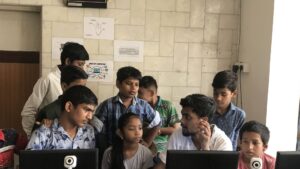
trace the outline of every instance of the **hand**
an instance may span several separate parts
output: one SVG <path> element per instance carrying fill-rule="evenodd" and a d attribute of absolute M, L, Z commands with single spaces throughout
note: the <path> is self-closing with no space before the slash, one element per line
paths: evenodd
<path fill-rule="evenodd" d="M 210 125 L 207 121 L 203 120 L 201 120 L 198 127 L 199 131 L 196 135 L 196 136 L 199 140 L 201 145 L 201 149 L 204 150 L 209 150 L 209 145 L 211 137 L 211 129 Z"/>

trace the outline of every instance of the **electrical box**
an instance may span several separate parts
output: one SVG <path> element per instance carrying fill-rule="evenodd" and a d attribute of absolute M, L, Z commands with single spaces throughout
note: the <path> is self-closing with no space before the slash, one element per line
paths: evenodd
<path fill-rule="evenodd" d="M 250 71 L 250 67 L 248 63 L 242 62 L 238 62 L 234 64 L 232 68 L 234 69 L 232 70 L 240 71 L 244 73 L 249 73 Z"/>
<path fill-rule="evenodd" d="M 66 0 L 66 5 L 70 7 L 77 7 L 94 8 L 107 8 L 107 0 Z"/>

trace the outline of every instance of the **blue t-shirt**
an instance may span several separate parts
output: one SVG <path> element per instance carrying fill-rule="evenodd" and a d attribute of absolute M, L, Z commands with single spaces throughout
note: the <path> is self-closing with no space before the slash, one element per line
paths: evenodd
<path fill-rule="evenodd" d="M 217 125 L 220 129 L 224 131 L 226 135 L 230 138 L 231 141 L 233 146 L 233 150 L 236 150 L 238 141 L 239 131 L 244 123 L 246 115 L 244 111 L 241 109 L 237 107 L 232 103 L 231 103 L 228 111 L 222 115 L 218 113 L 217 112 L 213 114 L 212 121 L 213 124 Z"/>

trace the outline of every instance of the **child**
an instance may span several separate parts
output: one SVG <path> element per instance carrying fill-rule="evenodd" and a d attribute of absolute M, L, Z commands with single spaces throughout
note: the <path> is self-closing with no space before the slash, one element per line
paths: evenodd
<path fill-rule="evenodd" d="M 63 48 L 60 59 L 61 59 L 61 65 L 59 65 L 51 72 L 46 76 L 39 79 L 35 84 L 32 93 L 26 102 L 21 113 L 22 119 L 22 123 L 23 129 L 29 138 L 35 122 L 35 117 L 38 111 L 42 109 L 42 108 L 55 100 L 58 96 L 62 94 L 62 90 L 60 81 L 61 71 L 62 66 L 71 65 L 77 66 L 82 68 L 86 60 L 89 60 L 89 55 L 85 48 L 81 44 L 70 42 L 66 42 Z"/>
<path fill-rule="evenodd" d="M 153 141 L 159 129 L 160 121 L 159 113 L 156 113 L 150 105 L 145 101 L 136 97 L 139 87 L 139 82 L 141 78 L 141 72 L 137 69 L 133 67 L 127 66 L 128 67 L 123 67 L 118 70 L 117 75 L 116 85 L 119 90 L 117 96 L 110 98 L 102 102 L 102 103 L 97 109 L 95 114 L 103 123 L 103 128 L 102 132 L 104 135 L 107 144 L 110 145 L 113 143 L 116 136 L 117 124 L 119 117 L 123 114 L 130 112 L 137 114 L 140 117 L 147 128 L 150 128 L 149 133 L 144 139 L 144 144 L 149 146 Z"/>
<path fill-rule="evenodd" d="M 213 80 L 212 84 L 213 88 L 214 98 L 217 104 L 217 109 L 212 118 L 212 123 L 217 125 L 221 130 L 223 130 L 230 139 L 232 143 L 233 150 L 237 150 L 237 142 L 240 128 L 241 128 L 245 120 L 245 112 L 241 109 L 235 106 L 231 101 L 236 96 L 237 90 L 237 82 L 238 78 L 236 74 L 232 71 L 226 70 L 228 71 L 222 71 L 216 74 Z"/>
<path fill-rule="evenodd" d="M 175 108 L 171 102 L 163 99 L 159 96 L 157 94 L 157 90 L 158 88 L 156 80 L 151 76 L 145 76 L 141 79 L 140 83 L 139 92 L 139 97 L 145 100 L 151 105 L 153 109 L 159 112 L 161 118 L 162 124 L 157 136 L 154 141 L 156 148 L 158 153 L 165 152 L 166 150 L 168 139 L 171 134 L 180 126 L 180 120 L 179 120 L 177 112 Z"/>
<path fill-rule="evenodd" d="M 141 141 L 143 132 L 141 119 L 135 114 L 130 112 L 125 114 L 124 114 L 119 118 L 118 125 L 118 131 L 117 129 L 118 136 L 115 141 L 112 147 L 109 148 L 105 151 L 102 162 L 102 169 L 147 169 L 153 167 L 153 160 L 151 151 L 146 147 L 138 143 Z"/>
<path fill-rule="evenodd" d="M 270 133 L 267 127 L 264 125 L 258 122 L 254 121 L 250 121 L 245 123 L 242 127 L 240 131 L 239 140 L 240 138 L 240 149 L 241 147 L 239 161 L 238 165 L 238 169 L 251 169 L 250 164 L 251 158 L 256 157 L 258 157 L 262 159 L 262 169 L 274 169 L 275 167 L 275 158 L 271 157 L 271 156 L 264 153 L 268 146 L 269 136 L 270 138 Z"/>

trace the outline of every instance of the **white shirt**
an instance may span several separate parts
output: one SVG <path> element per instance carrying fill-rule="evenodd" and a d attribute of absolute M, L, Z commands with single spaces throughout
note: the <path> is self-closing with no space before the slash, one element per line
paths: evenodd
<path fill-rule="evenodd" d="M 26 102 L 21 113 L 22 119 L 22 125 L 25 132 L 28 136 L 30 136 L 33 126 L 35 122 L 35 116 L 40 109 L 57 99 L 63 92 L 62 91 L 61 85 L 60 81 L 61 73 L 58 67 L 56 67 L 56 69 L 48 74 L 48 75 L 39 79 L 34 86 L 32 94 L 30 96 Z"/>
<path fill-rule="evenodd" d="M 191 136 L 184 136 L 182 133 L 182 128 L 179 128 L 172 134 L 168 142 L 168 146 L 167 149 L 170 150 L 197 150 L 197 148 L 194 144 L 192 140 Z M 223 151 L 232 151 L 232 144 L 230 140 L 225 133 L 221 130 L 215 125 L 212 125 L 213 128 L 212 133 L 212 134 L 209 146 L 210 150 Z M 161 153 L 160 157 L 162 161 L 162 162 L 166 163 L 166 153 Z"/>

